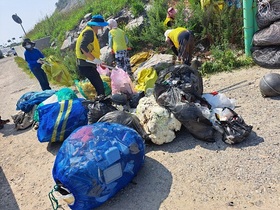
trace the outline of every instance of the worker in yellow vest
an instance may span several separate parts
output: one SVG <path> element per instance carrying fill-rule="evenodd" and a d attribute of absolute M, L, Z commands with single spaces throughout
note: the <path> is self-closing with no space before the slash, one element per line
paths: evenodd
<path fill-rule="evenodd" d="M 177 57 L 178 61 L 183 64 L 191 65 L 192 56 L 194 48 L 194 36 L 192 32 L 193 31 L 187 30 L 188 29 L 182 27 L 178 27 L 178 28 L 166 30 L 164 34 L 166 43 L 170 46 L 172 50 Z"/>
<path fill-rule="evenodd" d="M 97 96 L 101 98 L 105 95 L 105 92 L 103 82 L 97 70 L 96 65 L 102 64 L 102 61 L 100 59 L 100 47 L 97 35 L 98 31 L 109 24 L 104 21 L 103 15 L 93 15 L 91 20 L 87 24 L 85 28 L 80 34 L 76 42 L 76 47 L 75 51 L 76 53 L 78 70 L 81 75 L 89 79 L 89 80 L 94 87 L 97 93 Z M 90 61 L 92 62 L 87 62 L 87 60 Z"/>
<path fill-rule="evenodd" d="M 110 19 L 106 22 L 108 22 L 110 31 L 109 30 L 108 36 L 108 40 L 109 46 L 112 50 L 112 52 L 115 56 L 116 66 L 122 69 L 128 73 L 130 75 L 132 74 L 131 69 L 130 59 L 127 51 L 129 42 L 128 38 L 123 30 L 119 28 L 118 27 L 117 21 L 113 19 Z"/>
<path fill-rule="evenodd" d="M 170 7 L 169 9 L 168 7 L 166 18 L 164 22 L 164 26 L 167 27 L 172 27 L 174 25 L 175 21 L 175 17 L 177 13 L 177 10 L 172 7 Z"/>

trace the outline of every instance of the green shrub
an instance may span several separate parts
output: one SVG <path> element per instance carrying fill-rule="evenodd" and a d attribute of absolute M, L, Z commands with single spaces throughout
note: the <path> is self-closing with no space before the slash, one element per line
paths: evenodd
<path fill-rule="evenodd" d="M 190 0 L 191 10 L 192 8 L 192 14 L 187 23 L 190 28 L 195 32 L 197 39 L 207 39 L 211 45 L 216 46 L 222 45 L 227 42 L 240 48 L 244 47 L 243 37 L 244 39 L 243 30 L 243 20 L 242 9 L 239 9 L 234 6 L 229 6 L 225 4 L 222 10 L 217 9 L 217 4 L 215 1 L 211 0 L 210 5 L 202 9 L 199 0 Z"/>
<path fill-rule="evenodd" d="M 210 45 L 206 46 L 206 50 L 211 50 L 213 61 L 206 61 L 202 66 L 202 72 L 206 74 L 223 71 L 228 71 L 243 66 L 247 66 L 253 64 L 252 59 L 239 56 L 243 53 L 236 53 L 243 50 L 244 46 L 243 35 L 243 20 L 242 9 L 237 9 L 235 6 L 229 7 L 225 5 L 222 10 L 217 9 L 217 5 L 215 0 L 210 0 L 210 5 L 202 10 L 199 0 L 188 0 L 187 2 L 183 0 L 174 1 L 162 0 L 149 1 L 150 6 L 144 19 L 144 24 L 140 27 L 136 27 L 130 30 L 125 29 L 125 26 L 121 26 L 126 32 L 130 41 L 130 47 L 132 47 L 131 55 L 140 51 L 148 50 L 152 50 L 157 52 L 174 54 L 164 42 L 164 32 L 167 28 L 163 24 L 166 17 L 166 11 L 168 7 L 173 6 L 178 10 L 175 21 L 175 27 L 186 27 L 194 32 L 196 44 L 203 40 Z M 41 21 L 35 25 L 34 29 L 29 32 L 26 36 L 34 40 L 50 35 L 51 41 L 55 41 L 57 48 L 44 49 L 43 53 L 47 56 L 53 55 L 62 60 L 64 65 L 67 67 L 73 78 L 78 78 L 76 67 L 76 57 L 74 51 L 69 51 L 63 54 L 61 53 L 60 48 L 65 38 L 66 32 L 75 29 L 86 13 L 101 14 L 106 19 L 117 15 L 121 10 L 125 8 L 131 11 L 134 16 L 136 17 L 144 13 L 145 5 L 148 1 L 126 0 L 85 0 L 85 4 L 65 13 L 60 13 L 56 11 L 52 16 L 47 16 Z M 58 5 L 60 8 L 64 8 L 66 0 L 59 0 Z"/>
<path fill-rule="evenodd" d="M 249 66 L 253 65 L 253 61 L 252 58 L 249 58 L 245 56 L 240 56 L 241 53 L 236 50 L 232 49 L 226 44 L 223 45 L 214 47 L 211 48 L 212 57 L 212 61 L 207 61 L 203 63 L 201 69 L 201 73 L 204 75 L 220 72 L 225 71 L 231 71 L 234 69 L 245 66 Z"/>
<path fill-rule="evenodd" d="M 140 16 L 145 10 L 144 7 L 144 3 L 140 1 L 135 1 L 137 2 L 133 2 L 131 6 L 131 10 L 132 14 L 136 17 Z"/>
<path fill-rule="evenodd" d="M 141 40 L 140 41 L 142 47 L 142 49 L 144 45 L 145 47 L 156 51 L 165 46 L 165 44 L 164 39 L 165 41 L 164 35 L 165 27 L 163 23 L 166 16 L 167 1 L 165 0 L 154 0 L 153 3 L 152 7 L 147 11 L 147 15 L 148 17 L 144 22 L 144 26 L 140 36 Z"/>
<path fill-rule="evenodd" d="M 28 76 L 29 75 L 30 78 L 34 78 L 34 76 L 30 70 L 28 66 L 28 63 L 22 58 L 18 56 L 14 57 L 16 64 L 17 62 L 18 67 L 22 69 L 24 73 L 25 72 Z"/>
<path fill-rule="evenodd" d="M 63 63 L 67 68 L 71 76 L 74 80 L 77 79 L 79 79 L 79 76 L 77 70 L 76 62 L 76 58 L 75 51 L 67 51 L 65 57 L 64 55 Z"/>

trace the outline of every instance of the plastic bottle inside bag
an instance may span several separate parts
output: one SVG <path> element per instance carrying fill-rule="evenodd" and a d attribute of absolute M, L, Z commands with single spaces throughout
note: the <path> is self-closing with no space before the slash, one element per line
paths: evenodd
<path fill-rule="evenodd" d="M 210 115 L 209 119 L 212 124 L 213 128 L 219 132 L 222 133 L 224 132 L 220 125 L 219 124 L 217 120 L 216 115 L 219 116 L 220 116 L 223 110 L 222 108 L 213 108 L 215 109 L 211 109 L 210 114 Z"/>
<path fill-rule="evenodd" d="M 69 205 L 73 205 L 75 201 L 75 198 L 73 194 L 72 193 L 65 195 L 61 196 L 62 199 Z"/>
<path fill-rule="evenodd" d="M 226 107 L 222 108 L 216 108 L 211 110 L 210 122 L 211 121 L 213 123 L 218 120 L 221 121 L 226 121 L 232 117 L 233 115 L 233 113 Z"/>
<path fill-rule="evenodd" d="M 147 88 L 145 93 L 145 97 L 146 95 L 147 97 L 153 95 L 154 89 L 155 88 Z"/>
<path fill-rule="evenodd" d="M 68 204 L 69 205 L 73 205 L 75 201 L 75 198 L 73 194 L 69 192 L 68 194 L 61 194 L 61 192 L 57 191 L 55 191 L 55 198 L 60 201 L 62 200 Z"/>
<path fill-rule="evenodd" d="M 197 103 L 195 103 L 196 107 L 199 108 L 202 113 L 202 114 L 205 118 L 210 119 L 210 112 L 209 108 L 205 107 L 206 106 L 201 106 L 201 104 Z"/>
<path fill-rule="evenodd" d="M 224 108 L 222 111 L 221 116 L 223 119 L 223 121 L 229 120 L 231 116 L 232 118 L 233 114 L 228 108 Z"/>

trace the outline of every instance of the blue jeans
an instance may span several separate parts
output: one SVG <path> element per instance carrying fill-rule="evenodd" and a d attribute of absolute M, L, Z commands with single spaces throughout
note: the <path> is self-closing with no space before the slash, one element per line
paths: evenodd
<path fill-rule="evenodd" d="M 32 72 L 39 82 L 40 85 L 42 90 L 45 91 L 43 90 L 51 89 L 49 85 L 48 79 L 46 74 L 42 68 L 38 67 L 33 67 L 35 68 L 31 69 Z"/>

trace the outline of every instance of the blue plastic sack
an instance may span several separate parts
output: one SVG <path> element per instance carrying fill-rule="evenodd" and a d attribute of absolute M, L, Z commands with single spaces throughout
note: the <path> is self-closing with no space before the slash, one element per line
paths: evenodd
<path fill-rule="evenodd" d="M 81 101 L 85 99 L 75 99 L 71 100 L 64 100 L 60 102 L 52 103 L 37 107 L 39 115 L 39 127 L 37 131 L 37 137 L 40 142 L 53 142 L 62 141 L 66 139 L 74 130 L 81 126 L 86 125 L 88 121 L 87 118 L 87 109 L 83 106 Z"/>
<path fill-rule="evenodd" d="M 56 91 L 52 90 L 44 90 L 46 91 L 34 92 L 35 91 L 28 92 L 22 95 L 18 101 L 17 100 L 16 106 L 16 110 L 21 110 L 26 113 L 30 112 L 32 109 L 34 105 L 36 105 L 40 104 L 40 103 L 48 98 L 54 94 L 55 94 Z"/>
<path fill-rule="evenodd" d="M 65 100 L 77 99 L 78 98 L 74 91 L 72 89 L 65 87 L 60 89 L 56 92 L 50 97 L 40 103 L 37 107 L 34 112 L 33 119 L 34 121 L 39 122 L 38 106 L 39 107 L 48 104 L 59 102 Z"/>
<path fill-rule="evenodd" d="M 64 141 L 56 157 L 52 173 L 55 182 L 72 193 L 75 199 L 74 203 L 68 206 L 74 210 L 89 210 L 99 206 L 115 195 L 120 190 L 126 186 L 135 176 L 142 166 L 144 162 L 145 154 L 145 147 L 143 139 L 135 130 L 120 124 L 104 122 L 100 122 L 78 128 Z"/>

